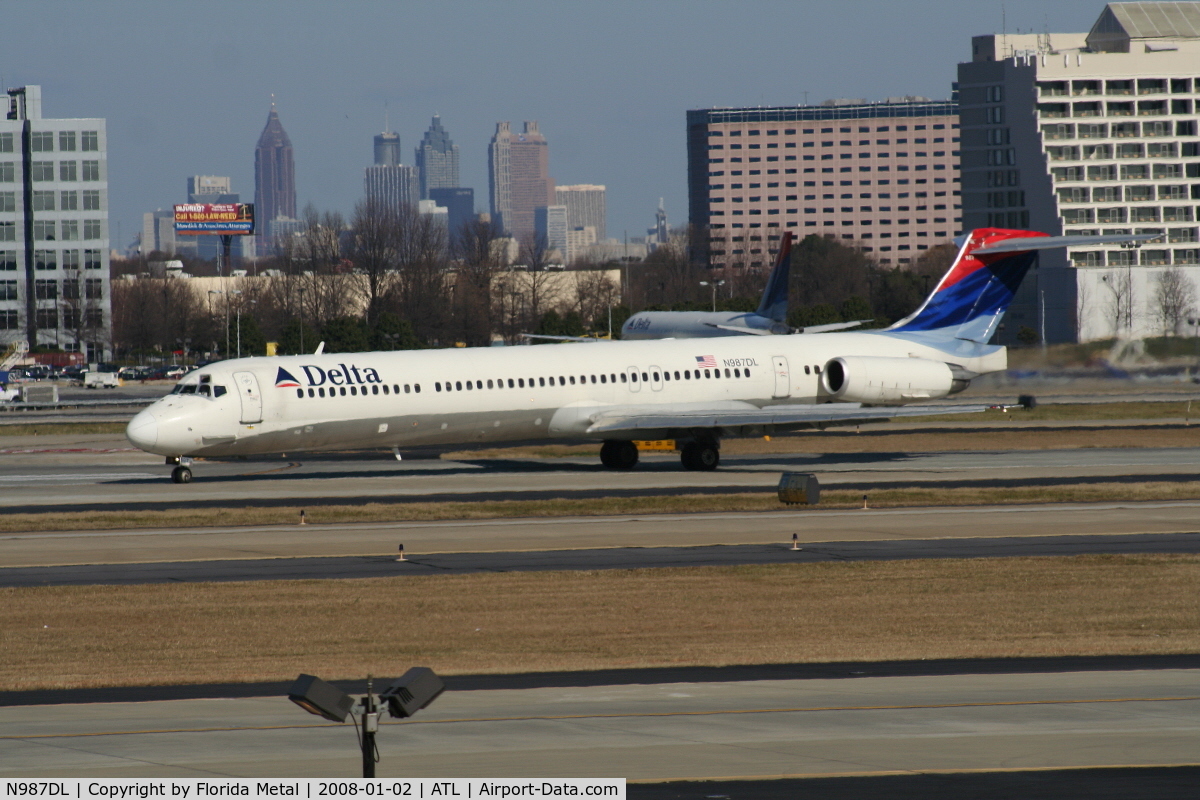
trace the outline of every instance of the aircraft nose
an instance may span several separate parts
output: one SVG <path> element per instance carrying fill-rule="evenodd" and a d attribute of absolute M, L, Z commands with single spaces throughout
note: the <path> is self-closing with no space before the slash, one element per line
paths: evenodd
<path fill-rule="evenodd" d="M 127 426 L 126 437 L 132 444 L 142 450 L 149 451 L 156 445 L 158 437 L 158 420 L 149 410 L 143 410 L 138 413 Z"/>

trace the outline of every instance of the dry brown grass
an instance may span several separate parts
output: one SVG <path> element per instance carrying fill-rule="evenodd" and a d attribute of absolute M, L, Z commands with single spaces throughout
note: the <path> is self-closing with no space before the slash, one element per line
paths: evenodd
<path fill-rule="evenodd" d="M 506 501 L 387 504 L 380 503 L 340 506 L 312 506 L 301 503 L 289 508 L 227 508 L 215 513 L 213 508 L 156 511 L 106 511 L 0 515 L 0 532 L 172 528 L 226 526 L 295 525 L 302 507 L 309 524 L 547 517 L 777 511 L 785 508 L 773 491 L 725 494 Z M 1122 501 L 1129 502 L 1188 500 L 1200 498 L 1200 481 L 1183 482 L 1091 483 L 1019 487 L 966 487 L 946 489 L 935 486 L 869 491 L 869 501 L 872 508 Z M 821 495 L 820 508 L 845 508 L 861 506 L 863 492 L 825 489 Z"/>
<path fill-rule="evenodd" d="M 395 674 L 416 663 L 447 674 L 824 661 L 1198 652 L 1200 648 L 1200 606 L 1195 601 L 1200 555 L 945 560 L 425 577 L 359 580 L 0 589 L 0 689 L 284 680 L 306 671 L 332 679 Z"/>
<path fill-rule="evenodd" d="M 47 435 L 80 435 L 103 434 L 123 434 L 128 423 L 60 423 L 51 421 L 32 423 L 17 423 L 0 425 L 0 442 L 6 437 Z"/>

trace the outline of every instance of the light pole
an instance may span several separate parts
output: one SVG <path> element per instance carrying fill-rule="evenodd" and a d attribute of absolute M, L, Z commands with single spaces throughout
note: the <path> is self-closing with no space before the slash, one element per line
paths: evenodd
<path fill-rule="evenodd" d="M 726 281 L 724 279 L 710 282 L 708 281 L 701 281 L 699 285 L 704 286 L 710 286 L 712 293 L 712 311 L 716 312 L 716 295 L 717 287 L 725 284 Z"/>

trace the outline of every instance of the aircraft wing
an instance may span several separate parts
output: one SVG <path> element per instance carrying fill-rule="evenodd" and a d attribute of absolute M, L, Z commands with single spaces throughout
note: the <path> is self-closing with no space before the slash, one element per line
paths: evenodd
<path fill-rule="evenodd" d="M 709 323 L 704 323 L 713 328 L 732 332 L 745 335 L 758 335 L 762 336 L 769 335 L 773 335 L 772 331 L 768 329 L 758 329 L 741 326 L 728 325 Z"/>
<path fill-rule="evenodd" d="M 520 333 L 519 336 L 530 339 L 541 339 L 553 341 L 586 342 L 591 342 L 602 341 L 597 337 L 554 335 Z"/>
<path fill-rule="evenodd" d="M 888 420 L 894 418 L 982 412 L 989 408 L 984 405 L 923 405 L 880 407 L 867 407 L 854 403 L 827 403 L 819 404 L 776 405 L 759 408 L 746 404 L 745 408 L 654 407 L 608 408 L 592 416 L 588 434 L 639 433 L 651 431 L 706 429 L 721 429 L 734 433 L 739 429 L 750 428 L 744 433 L 757 433 L 759 428 L 778 429 L 795 429 Z"/>

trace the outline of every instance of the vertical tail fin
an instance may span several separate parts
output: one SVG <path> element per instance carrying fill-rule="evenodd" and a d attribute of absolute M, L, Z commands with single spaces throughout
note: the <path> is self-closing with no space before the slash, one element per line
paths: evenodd
<path fill-rule="evenodd" d="M 782 236 L 776 262 L 769 277 L 756 313 L 761 316 L 779 323 L 785 323 L 788 311 L 788 294 L 790 267 L 790 253 L 792 237 L 792 231 L 785 231 Z"/>
<path fill-rule="evenodd" d="M 1012 301 L 1018 286 L 1036 257 L 1036 249 L 975 255 L 975 251 L 987 248 L 1006 240 L 1046 237 L 1043 233 L 1020 230 L 983 228 L 973 230 L 960 248 L 953 264 L 918 310 L 911 315 L 888 328 L 887 332 L 921 332 L 942 334 L 946 337 L 984 343 L 989 340 Z"/>

